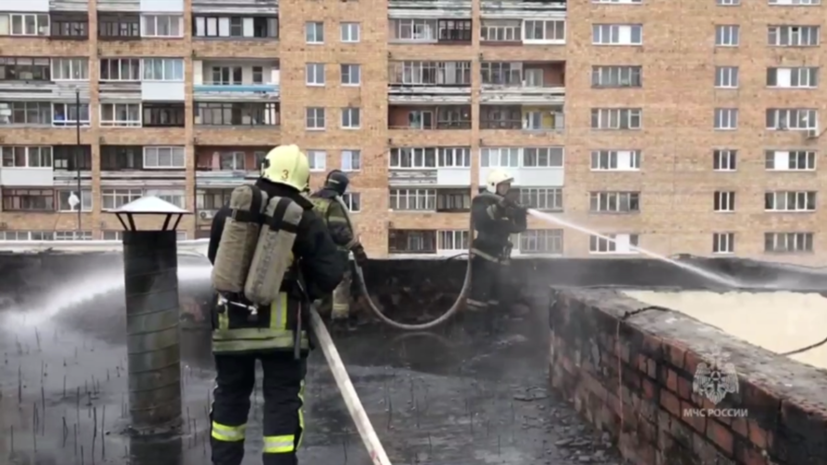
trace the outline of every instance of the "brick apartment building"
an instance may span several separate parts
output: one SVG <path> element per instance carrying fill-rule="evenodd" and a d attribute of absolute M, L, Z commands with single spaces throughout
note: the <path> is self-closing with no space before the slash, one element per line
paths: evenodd
<path fill-rule="evenodd" d="M 352 174 L 352 193 L 347 197 L 369 254 L 454 254 L 466 248 L 469 200 L 492 166 L 513 171 L 522 201 L 617 238 L 618 244 L 532 220 L 530 231 L 514 238 L 515 253 L 585 257 L 601 254 L 629 256 L 633 244 L 661 253 L 725 254 L 812 263 L 827 244 L 822 228 L 827 210 L 820 205 L 827 171 L 819 169 L 821 122 L 827 100 L 819 97 L 820 63 L 827 55 L 819 40 L 826 17 L 820 0 L 589 0 L 573 1 L 437 0 L 0 0 L 0 147 L 2 151 L 0 240 L 115 239 L 121 227 L 107 211 L 144 195 L 156 195 L 195 212 L 180 232 L 186 238 L 204 238 L 214 212 L 235 186 L 256 176 L 258 158 L 278 143 L 298 143 L 309 155 L 317 187 L 327 171 L 338 167 Z M 73 210 L 67 199 L 77 189 L 79 172 L 83 211 Z"/>

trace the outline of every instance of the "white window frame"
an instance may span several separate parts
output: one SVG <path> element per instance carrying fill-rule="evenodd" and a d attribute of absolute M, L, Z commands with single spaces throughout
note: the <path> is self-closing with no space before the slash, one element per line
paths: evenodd
<path fill-rule="evenodd" d="M 592 24 L 592 45 L 605 46 L 639 46 L 643 45 L 643 24 Z"/>
<path fill-rule="evenodd" d="M 520 168 L 523 156 L 522 149 L 518 147 L 488 147 L 480 149 L 480 167 L 485 168 Z"/>
<path fill-rule="evenodd" d="M 716 0 L 716 4 L 719 6 L 740 6 L 741 2 L 741 0 Z"/>
<path fill-rule="evenodd" d="M 560 187 L 519 187 L 519 200 L 521 204 L 540 211 L 558 212 L 563 211 L 564 207 L 563 198 L 563 189 Z"/>
<path fill-rule="evenodd" d="M 770 108 L 766 110 L 767 114 L 767 120 L 771 120 L 767 126 L 767 130 L 783 131 L 792 130 L 803 130 L 818 131 L 818 127 L 819 113 L 817 109 L 805 108 Z"/>
<path fill-rule="evenodd" d="M 9 24 L 8 28 L 10 36 L 37 36 L 42 37 L 50 35 L 50 18 L 48 13 L 12 13 L 8 15 L 9 19 Z M 28 18 L 34 18 L 34 29 L 30 31 L 26 31 L 26 23 Z M 19 23 L 19 32 L 15 32 L 16 27 Z"/>
<path fill-rule="evenodd" d="M 768 4 L 772 6 L 818 6 L 822 4 L 822 0 L 769 0 Z"/>
<path fill-rule="evenodd" d="M 818 87 L 820 76 L 820 67 L 767 67 L 766 84 L 768 88 L 777 89 L 814 89 Z M 771 81 L 775 81 L 774 85 Z"/>
<path fill-rule="evenodd" d="M 591 152 L 591 171 L 640 171 L 642 156 L 642 150 L 595 150 Z"/>
<path fill-rule="evenodd" d="M 642 75 L 643 71 L 642 66 L 630 65 L 596 65 L 592 67 L 592 87 L 609 89 L 616 88 L 638 88 L 642 87 Z"/>
<path fill-rule="evenodd" d="M 765 171 L 815 171 L 817 167 L 818 152 L 814 150 L 765 150 Z"/>
<path fill-rule="evenodd" d="M 340 64 L 340 81 L 342 86 L 349 87 L 359 87 L 361 84 L 361 64 Z M 355 80 L 353 79 L 355 74 Z M 355 69 L 355 73 L 353 72 Z"/>
<path fill-rule="evenodd" d="M 728 47 L 732 48 L 740 46 L 740 25 L 715 25 L 715 47 Z"/>
<path fill-rule="evenodd" d="M 305 36 L 306 44 L 317 45 L 324 44 L 325 40 L 324 21 L 309 21 L 305 23 Z"/>
<path fill-rule="evenodd" d="M 436 189 L 414 188 L 389 188 L 389 210 L 396 212 L 411 212 L 436 211 L 437 201 L 437 194 Z"/>
<path fill-rule="evenodd" d="M 53 236 L 53 240 L 58 241 L 72 241 L 93 240 L 93 231 L 55 231 Z"/>
<path fill-rule="evenodd" d="M 404 170 L 408 169 L 412 170 L 433 169 L 437 169 L 437 149 L 434 147 L 392 147 L 389 152 L 389 169 L 400 169 Z"/>
<path fill-rule="evenodd" d="M 736 211 L 736 192 L 732 191 L 715 191 L 713 194 L 713 211 L 717 213 L 731 213 Z"/>
<path fill-rule="evenodd" d="M 712 253 L 716 255 L 731 254 L 735 254 L 735 233 L 731 232 L 723 232 L 721 233 L 713 233 L 712 238 Z"/>
<path fill-rule="evenodd" d="M 539 229 L 541 230 L 529 229 L 518 235 L 518 242 L 516 247 L 520 254 L 541 255 L 550 255 L 559 256 L 564 254 L 564 229 Z"/>
<path fill-rule="evenodd" d="M 347 208 L 349 213 L 357 213 L 361 212 L 361 194 L 357 192 L 346 192 L 341 196 L 343 202 Z"/>
<path fill-rule="evenodd" d="M 0 147 L 4 158 L 11 149 L 13 166 L 4 166 L 0 165 L 0 169 L 5 168 L 50 169 L 51 171 L 54 167 L 54 159 L 52 146 L 40 146 L 36 145 L 24 146 L 18 145 L 11 146 Z M 23 149 L 25 164 L 22 166 L 15 165 L 18 156 L 13 152 Z M 33 159 L 37 162 L 32 163 Z"/>
<path fill-rule="evenodd" d="M 324 63 L 306 63 L 305 70 L 305 82 L 307 86 L 316 87 L 323 87 L 326 83 L 326 68 Z"/>
<path fill-rule="evenodd" d="M 715 75 L 714 84 L 716 88 L 723 89 L 735 89 L 739 87 L 740 73 L 739 67 L 735 66 L 717 66 L 715 69 Z"/>
<path fill-rule="evenodd" d="M 777 254 L 782 253 L 814 253 L 814 233 L 808 232 L 766 232 L 764 239 L 764 252 Z"/>
<path fill-rule="evenodd" d="M 713 152 L 713 171 L 724 172 L 733 172 L 737 170 L 737 165 L 738 151 L 733 149 L 715 149 Z"/>
<path fill-rule="evenodd" d="M 641 0 L 592 0 L 592 3 L 597 4 L 614 4 L 635 5 L 640 5 L 644 2 Z"/>
<path fill-rule="evenodd" d="M 305 129 L 309 131 L 323 131 L 326 127 L 326 109 L 323 107 L 307 107 L 305 114 Z M 312 121 L 312 125 L 307 123 Z M 322 125 L 318 125 L 320 121 Z"/>
<path fill-rule="evenodd" d="M 534 44 L 566 44 L 566 19 L 530 19 L 528 20 L 523 20 L 522 28 L 522 42 L 529 45 Z M 537 23 L 539 23 L 542 38 L 528 37 L 537 31 Z M 552 37 L 548 37 L 549 31 L 550 27 Z"/>
<path fill-rule="evenodd" d="M 322 150 L 311 149 L 306 152 L 308 159 L 310 167 L 310 172 L 322 172 L 326 171 L 327 161 L 327 152 Z"/>
<path fill-rule="evenodd" d="M 390 30 L 389 43 L 436 43 L 438 40 L 438 20 L 434 19 L 407 18 L 402 19 L 394 18 L 390 20 Z"/>
<path fill-rule="evenodd" d="M 185 77 L 184 66 L 184 62 L 183 58 L 143 58 L 141 64 L 142 71 L 141 75 L 144 82 L 183 82 Z M 154 74 L 156 65 L 160 65 L 161 78 L 157 78 Z"/>
<path fill-rule="evenodd" d="M 119 208 L 144 196 L 143 190 L 139 188 L 101 188 L 101 204 L 103 210 L 110 210 Z M 107 199 L 111 200 L 111 204 L 107 205 Z"/>
<path fill-rule="evenodd" d="M 70 128 L 74 128 L 78 122 L 73 119 L 68 119 L 70 108 L 77 105 L 73 102 L 54 102 L 52 105 L 52 127 Z M 87 119 L 80 119 L 80 127 L 89 127 L 91 124 L 91 111 L 90 104 L 81 102 L 80 105 L 80 112 L 82 117 L 83 110 L 85 107 Z M 63 113 L 68 118 L 61 121 L 56 120 L 54 116 L 57 110 L 62 107 Z"/>
<path fill-rule="evenodd" d="M 143 167 L 147 170 L 177 170 L 186 168 L 186 149 L 182 146 L 145 146 L 143 149 Z"/>
<path fill-rule="evenodd" d="M 521 149 L 521 153 L 520 168 L 528 169 L 563 168 L 565 161 L 565 151 L 563 147 L 526 147 Z"/>
<path fill-rule="evenodd" d="M 437 251 L 454 252 L 459 252 L 466 251 L 470 248 L 469 230 L 439 230 L 437 233 Z"/>
<path fill-rule="evenodd" d="M 361 108 L 357 107 L 345 107 L 341 109 L 341 129 L 354 130 L 361 129 Z"/>
<path fill-rule="evenodd" d="M 482 19 L 480 34 L 480 42 L 484 43 L 489 42 L 512 42 L 519 43 L 522 39 L 522 21 L 515 19 Z"/>
<path fill-rule="evenodd" d="M 340 25 L 340 39 L 342 43 L 359 43 L 361 40 L 361 24 L 357 22 L 341 22 Z"/>
<path fill-rule="evenodd" d="M 142 38 L 183 38 L 184 34 L 183 19 L 183 15 L 165 14 L 150 14 L 141 16 L 141 29 L 140 33 Z M 169 32 L 168 34 L 159 34 L 159 26 L 166 26 Z"/>
<path fill-rule="evenodd" d="M 142 79 L 142 60 L 138 58 L 103 58 L 99 60 L 99 68 L 103 69 L 105 63 L 108 68 L 108 78 L 103 78 L 101 77 L 103 73 L 99 72 L 99 82 L 140 82 Z M 113 79 L 111 71 L 113 63 L 116 65 L 118 79 Z M 129 74 L 129 79 L 123 79 L 122 71 L 125 66 L 128 70 Z M 135 79 L 132 79 L 133 73 L 136 73 Z"/>
<path fill-rule="evenodd" d="M 591 130 L 642 130 L 642 116 L 643 110 L 640 108 L 593 108 L 592 113 Z M 597 118 L 597 125 L 595 128 L 595 115 Z"/>
<path fill-rule="evenodd" d="M 765 212 L 796 213 L 811 213 L 817 211 L 817 206 L 818 196 L 816 191 L 771 191 L 765 193 Z"/>
<path fill-rule="evenodd" d="M 437 147 L 437 168 L 458 168 L 465 169 L 471 167 L 471 147 Z"/>
<path fill-rule="evenodd" d="M 714 111 L 713 128 L 717 131 L 733 131 L 738 129 L 739 117 L 739 108 L 715 108 Z"/>
<path fill-rule="evenodd" d="M 170 203 L 182 209 L 186 208 L 186 190 L 182 188 L 180 189 L 147 189 L 143 192 L 145 196 L 153 196 Z"/>
<path fill-rule="evenodd" d="M 53 81 L 89 81 L 89 58 L 70 57 L 72 58 L 54 58 L 51 62 L 51 76 Z"/>
<path fill-rule="evenodd" d="M 598 191 L 594 192 L 590 192 L 589 213 L 606 214 L 636 214 L 641 212 L 641 193 L 633 191 Z"/>
<path fill-rule="evenodd" d="M 767 44 L 771 47 L 818 47 L 820 44 L 820 26 L 812 25 L 770 25 L 768 28 L 768 39 Z"/>
<path fill-rule="evenodd" d="M 73 189 L 60 189 L 56 191 L 57 197 L 56 207 L 58 212 L 78 212 L 77 207 L 80 206 L 82 212 L 89 212 L 93 211 L 93 196 L 91 188 L 82 188 L 79 197 L 80 203 L 73 208 L 68 203 L 68 198 L 70 198 L 72 194 L 77 194 L 77 188 Z M 63 197 L 66 193 L 66 205 L 63 204 Z"/>
<path fill-rule="evenodd" d="M 113 102 L 106 102 L 99 105 L 100 122 L 99 123 L 101 127 L 142 127 L 142 104 L 131 102 L 127 103 Z M 131 119 L 121 120 L 117 118 L 125 109 L 127 117 L 132 113 L 130 110 L 135 110 L 134 115 L 137 119 Z M 105 119 L 106 109 L 110 108 L 112 119 Z"/>
<path fill-rule="evenodd" d="M 356 172 L 361 171 L 362 165 L 362 155 L 361 150 L 351 149 L 346 149 L 341 151 L 341 170 L 345 172 Z"/>
<path fill-rule="evenodd" d="M 589 253 L 597 255 L 627 255 L 638 254 L 636 248 L 640 248 L 640 238 L 639 234 L 631 233 L 625 233 L 623 234 L 617 233 L 615 234 L 609 234 L 591 235 L 589 242 Z M 618 242 L 628 250 L 618 250 Z"/>

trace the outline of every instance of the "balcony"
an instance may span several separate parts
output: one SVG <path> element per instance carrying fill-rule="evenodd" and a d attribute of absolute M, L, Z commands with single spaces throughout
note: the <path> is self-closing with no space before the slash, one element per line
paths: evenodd
<path fill-rule="evenodd" d="M 112 187 L 133 187 L 137 188 L 152 187 L 178 187 L 186 185 L 186 152 L 184 146 L 141 146 L 119 145 L 100 145 L 101 185 Z"/>
<path fill-rule="evenodd" d="M 194 98 L 199 101 L 277 101 L 279 96 L 280 71 L 278 60 L 214 60 L 208 61 L 194 60 L 193 65 L 194 72 L 193 85 Z"/>
<path fill-rule="evenodd" d="M 36 57 L 0 57 L 0 100 L 37 101 L 61 101 L 70 100 L 74 103 L 76 90 L 80 92 L 81 101 L 88 101 L 90 97 L 88 67 L 88 60 L 84 58 L 55 59 Z"/>
<path fill-rule="evenodd" d="M 561 132 L 565 131 L 565 121 L 563 105 L 552 106 L 516 105 L 480 105 L 480 130 L 516 130 L 528 133 L 538 133 Z"/>
<path fill-rule="evenodd" d="M 259 174 L 259 168 L 266 154 L 273 147 L 235 147 L 231 149 L 224 147 L 197 146 L 195 150 L 196 156 L 196 184 L 199 189 L 221 189 L 234 188 L 248 180 L 257 178 Z"/>
<path fill-rule="evenodd" d="M 542 18 L 559 18 L 566 17 L 567 11 L 567 4 L 565 0 L 553 1 L 531 1 L 509 0 L 481 0 L 480 15 L 483 19 L 517 19 L 541 17 Z"/>
<path fill-rule="evenodd" d="M 478 182 L 483 186 L 489 174 L 493 169 L 503 168 L 509 171 L 514 177 L 514 185 L 518 187 L 560 187 L 564 185 L 564 148 L 560 146 L 533 146 L 531 147 L 485 147 L 480 149 L 480 165 Z"/>
<path fill-rule="evenodd" d="M 390 19 L 429 19 L 433 20 L 446 19 L 470 19 L 472 12 L 472 2 L 467 0 L 389 0 L 388 7 L 388 15 Z"/>
<path fill-rule="evenodd" d="M 563 17 L 548 19 L 484 19 L 481 24 L 480 35 L 480 41 L 482 46 L 523 45 L 562 45 L 566 43 L 566 21 Z"/>
<path fill-rule="evenodd" d="M 408 44 L 471 45 L 473 29 L 470 17 L 471 9 L 457 13 L 468 15 L 453 17 L 449 19 L 390 19 L 388 41 L 392 44 Z"/>
<path fill-rule="evenodd" d="M 562 105 L 565 99 L 565 63 L 549 62 L 482 62 L 481 67 L 481 79 L 482 85 L 480 102 L 484 104 L 495 105 L 531 104 Z"/>
<path fill-rule="evenodd" d="M 196 191 L 196 224 L 199 226 L 211 224 L 212 219 L 217 211 L 225 205 L 229 204 L 230 199 L 233 189 L 231 188 L 198 188 Z"/>
<path fill-rule="evenodd" d="M 0 184 L 4 187 L 54 187 L 52 146 L 34 146 L 2 146 L 2 167 L 0 167 Z"/>
<path fill-rule="evenodd" d="M 471 105 L 447 105 L 443 106 L 423 105 L 389 105 L 388 128 L 394 130 L 413 130 L 417 131 L 428 130 L 471 130 Z"/>
<path fill-rule="evenodd" d="M 399 147 L 391 148 L 389 162 L 389 186 L 407 186 L 452 187 L 457 188 L 470 186 L 471 180 L 471 147 L 453 146 L 443 146 L 439 147 Z"/>
<path fill-rule="evenodd" d="M 77 187 L 78 177 L 79 172 L 82 186 L 91 186 L 92 157 L 91 150 L 91 146 L 87 145 L 75 146 L 77 145 L 56 145 L 52 147 L 54 172 L 53 173 L 55 187 L 66 186 L 64 187 Z"/>
<path fill-rule="evenodd" d="M 471 98 L 471 61 L 392 61 L 389 65 L 389 104 L 419 104 L 430 103 L 453 104 L 470 104 Z"/>

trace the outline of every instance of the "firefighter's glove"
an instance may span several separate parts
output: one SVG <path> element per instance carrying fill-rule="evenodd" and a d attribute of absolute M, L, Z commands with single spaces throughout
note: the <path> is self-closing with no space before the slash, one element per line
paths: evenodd
<path fill-rule="evenodd" d="M 360 244 L 356 244 L 351 248 L 352 254 L 353 252 L 355 262 L 361 267 L 363 267 L 367 264 L 368 258 L 365 252 L 364 247 Z"/>

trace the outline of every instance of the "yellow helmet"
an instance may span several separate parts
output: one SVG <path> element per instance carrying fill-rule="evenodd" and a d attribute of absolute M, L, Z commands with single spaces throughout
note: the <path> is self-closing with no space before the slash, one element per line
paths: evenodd
<path fill-rule="evenodd" d="M 310 174 L 309 162 L 307 156 L 301 151 L 297 145 L 281 145 L 268 152 L 263 161 L 261 168 L 261 177 L 264 179 L 274 183 L 286 185 L 294 188 L 301 192 L 308 186 Z"/>
<path fill-rule="evenodd" d="M 497 194 L 497 186 L 502 183 L 509 182 L 513 182 L 514 178 L 507 171 L 500 169 L 493 169 L 488 175 L 486 185 L 487 190 L 492 193 Z"/>

